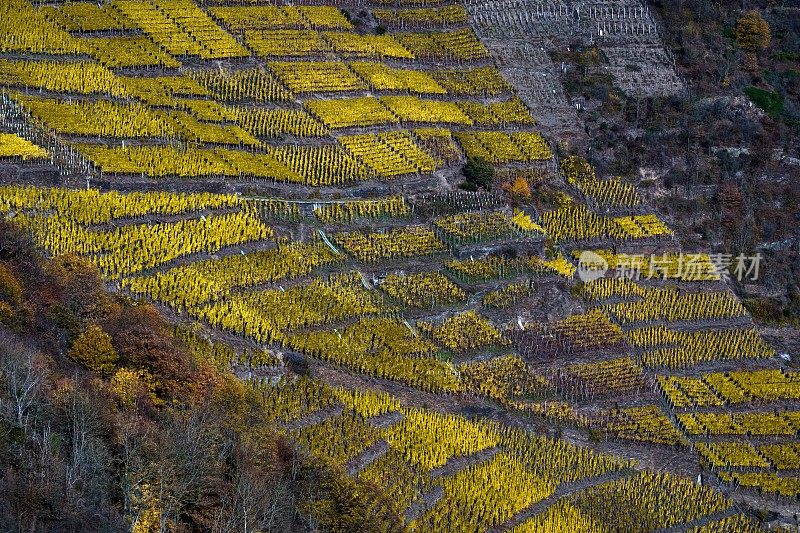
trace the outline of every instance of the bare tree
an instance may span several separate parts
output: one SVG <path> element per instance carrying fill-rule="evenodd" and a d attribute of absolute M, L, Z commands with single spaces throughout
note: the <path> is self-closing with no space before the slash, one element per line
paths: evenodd
<path fill-rule="evenodd" d="M 12 339 L 5 333 L 0 330 L 0 377 L 5 394 L 0 397 L 0 412 L 5 419 L 27 432 L 33 428 L 32 414 L 32 408 L 39 398 L 44 382 L 45 372 L 34 351 L 24 346 Z"/>

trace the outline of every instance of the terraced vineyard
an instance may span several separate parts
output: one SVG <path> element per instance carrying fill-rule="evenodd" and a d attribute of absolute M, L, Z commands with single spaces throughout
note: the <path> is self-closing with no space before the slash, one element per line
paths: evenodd
<path fill-rule="evenodd" d="M 599 175 L 577 147 L 565 147 L 538 129 L 537 110 L 521 97 L 469 22 L 475 20 L 460 2 L 398 0 L 348 3 L 138 0 L 34 6 L 26 0 L 5 0 L 0 9 L 0 161 L 0 214 L 25 230 L 48 255 L 75 254 L 96 266 L 110 290 L 155 305 L 176 322 L 195 325 L 209 358 L 235 372 L 272 412 L 271 425 L 303 452 L 380 489 L 408 531 L 631 531 L 678 530 L 750 531 L 757 528 L 752 501 L 780 512 L 800 502 L 800 375 L 765 342 L 707 252 L 687 253 L 630 179 Z M 495 185 L 478 192 L 461 174 L 474 165 L 490 165 Z M 585 251 L 609 267 L 599 279 L 581 280 Z M 533 202 L 531 188 L 555 191 L 549 204 Z M 6 315 L 0 290 L 0 324 Z"/>

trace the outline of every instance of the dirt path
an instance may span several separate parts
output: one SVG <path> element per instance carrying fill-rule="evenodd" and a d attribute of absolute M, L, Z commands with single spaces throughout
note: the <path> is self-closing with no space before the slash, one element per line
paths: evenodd
<path fill-rule="evenodd" d="M 345 467 L 347 474 L 352 477 L 356 476 L 359 472 L 373 462 L 381 457 L 389 451 L 390 447 L 387 441 L 381 439 L 366 449 L 361 453 L 349 460 Z"/>
<path fill-rule="evenodd" d="M 384 429 L 392 426 L 398 423 L 404 419 L 405 415 L 398 411 L 392 411 L 381 415 L 379 415 L 368 419 L 367 422 L 377 428 Z"/>
<path fill-rule="evenodd" d="M 432 480 L 442 477 L 450 477 L 467 468 L 489 460 L 502 450 L 499 446 L 488 448 L 470 455 L 454 457 L 447 460 L 446 464 L 430 471 L 429 475 Z"/>
<path fill-rule="evenodd" d="M 421 516 L 426 512 L 435 506 L 444 495 L 444 491 L 442 487 L 437 485 L 433 487 L 430 491 L 422 495 L 422 497 L 414 501 L 405 512 L 406 523 L 410 522 Z"/>
<path fill-rule="evenodd" d="M 430 479 L 434 480 L 440 477 L 447 476 L 452 476 L 461 471 L 469 467 L 489 460 L 497 454 L 502 449 L 498 446 L 494 446 L 470 455 L 450 458 L 445 465 L 432 470 L 429 474 Z M 435 506 L 444 495 L 444 491 L 441 485 L 433 485 L 430 491 L 422 495 L 422 497 L 414 501 L 405 512 L 406 522 L 413 521 Z"/>
<path fill-rule="evenodd" d="M 339 405 L 319 410 L 312 413 L 292 422 L 289 422 L 283 425 L 284 429 L 288 431 L 295 431 L 319 424 L 331 418 L 341 415 L 343 411 L 343 406 Z"/>
<path fill-rule="evenodd" d="M 676 533 L 690 531 L 696 527 L 702 527 L 708 525 L 709 523 L 716 522 L 737 513 L 737 510 L 733 505 L 726 510 L 706 515 L 691 521 L 680 524 L 667 528 L 658 529 L 653 533 Z"/>
<path fill-rule="evenodd" d="M 567 497 L 577 492 L 599 485 L 624 478 L 634 474 L 635 470 L 620 470 L 595 477 L 585 478 L 575 482 L 560 484 L 552 495 L 524 509 L 499 526 L 491 530 L 490 533 L 496 533 L 508 531 L 522 523 L 531 517 L 544 512 L 552 505 L 553 505 L 563 498 Z"/>
<path fill-rule="evenodd" d="M 313 358 L 308 358 L 312 375 L 316 378 L 324 381 L 333 387 L 340 386 L 350 390 L 367 389 L 389 393 L 400 401 L 404 406 L 430 409 L 444 414 L 461 412 L 466 409 L 491 407 L 490 403 L 482 399 L 448 394 L 440 394 L 423 391 L 396 381 L 356 373 L 329 362 Z"/>

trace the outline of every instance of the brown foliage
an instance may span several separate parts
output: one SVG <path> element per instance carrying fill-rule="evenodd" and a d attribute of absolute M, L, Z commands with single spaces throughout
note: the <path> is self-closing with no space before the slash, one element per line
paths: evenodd
<path fill-rule="evenodd" d="M 761 16 L 757 10 L 749 11 L 739 19 L 733 33 L 739 46 L 743 49 L 749 51 L 758 51 L 768 48 L 771 42 L 771 30 L 769 25 Z"/>
<path fill-rule="evenodd" d="M 22 287 L 19 281 L 15 275 L 6 264 L 0 261 L 0 323 L 12 327 L 16 326 L 19 321 L 18 316 L 18 310 L 22 302 Z"/>
<path fill-rule="evenodd" d="M 743 199 L 742 194 L 738 187 L 733 183 L 727 182 L 721 188 L 718 194 L 718 198 L 722 211 L 722 224 L 727 230 L 732 231 L 741 223 L 744 214 L 743 207 Z"/>
<path fill-rule="evenodd" d="M 518 175 L 513 181 L 504 183 L 502 187 L 505 191 L 517 197 L 528 199 L 531 197 L 531 191 L 530 186 L 526 178 Z"/>
<path fill-rule="evenodd" d="M 146 369 L 160 380 L 157 389 L 160 397 L 174 398 L 186 393 L 191 374 L 186 353 L 175 343 L 157 310 L 151 305 L 143 304 L 124 307 L 119 313 L 110 319 L 107 328 L 113 339 L 121 361 L 126 367 Z"/>
<path fill-rule="evenodd" d="M 113 298 L 103 290 L 101 278 L 95 266 L 87 259 L 71 254 L 66 254 L 55 258 L 47 264 L 46 272 L 52 276 L 61 289 L 61 298 L 63 305 L 73 313 L 83 322 L 100 322 L 110 314 L 118 310 L 119 306 L 113 302 Z"/>
<path fill-rule="evenodd" d="M 0 261 L 0 299 L 3 299 L 14 305 L 18 305 L 21 303 L 22 293 L 22 287 L 19 281 L 7 265 Z"/>

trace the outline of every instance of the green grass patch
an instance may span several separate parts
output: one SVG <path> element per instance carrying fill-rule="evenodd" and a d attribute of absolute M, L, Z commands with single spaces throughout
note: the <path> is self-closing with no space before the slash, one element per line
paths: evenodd
<path fill-rule="evenodd" d="M 745 94 L 749 97 L 752 102 L 771 116 L 776 117 L 780 115 L 783 111 L 783 98 L 778 93 L 750 86 L 744 89 Z"/>
<path fill-rule="evenodd" d="M 778 51 L 775 56 L 775 59 L 779 61 L 800 61 L 800 53 L 782 51 Z"/>

